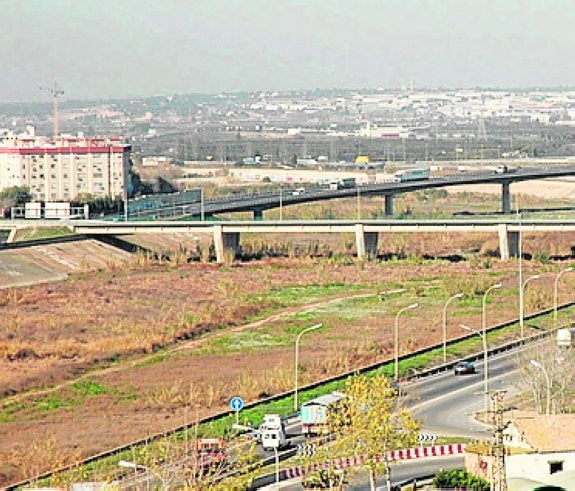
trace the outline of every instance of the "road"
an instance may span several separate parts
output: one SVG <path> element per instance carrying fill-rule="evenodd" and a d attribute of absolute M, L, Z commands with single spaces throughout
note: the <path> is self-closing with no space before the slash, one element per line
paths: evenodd
<path fill-rule="evenodd" d="M 477 374 L 455 376 L 452 370 L 404 384 L 401 389 L 405 392 L 405 404 L 422 423 L 422 432 L 433 433 L 443 436 L 461 436 L 470 438 L 485 439 L 490 437 L 489 428 L 474 419 L 474 414 L 484 407 L 484 377 L 483 361 L 475 363 Z M 392 473 L 392 484 L 435 473 L 440 469 L 463 468 L 463 456 L 446 456 L 436 458 L 420 459 L 398 463 Z M 518 391 L 516 384 L 518 380 L 517 349 L 488 358 L 490 390 L 508 390 L 508 396 Z M 364 481 L 349 489 L 357 491 L 370 489 L 364 478 Z M 292 435 L 297 433 L 297 426 L 292 426 L 289 431 Z M 382 480 L 378 485 L 382 491 L 386 490 L 385 484 Z M 291 441 L 295 445 L 301 441 L 299 437 Z"/>
<path fill-rule="evenodd" d="M 409 480 L 416 476 L 432 475 L 440 469 L 456 469 L 464 467 L 464 456 L 445 456 L 431 459 L 421 459 L 414 461 L 401 462 L 392 469 L 392 484 Z M 348 488 L 348 491 L 369 491 L 370 487 L 366 475 L 358 475 L 352 482 L 352 486 Z M 387 487 L 384 479 L 379 479 L 376 484 L 378 491 L 387 491 Z M 354 481 L 361 481 L 357 484 L 353 484 Z"/>
<path fill-rule="evenodd" d="M 460 436 L 472 438 L 486 438 L 490 435 L 487 428 L 475 420 L 473 415 L 484 407 L 484 377 L 483 362 L 475 363 L 477 374 L 455 376 L 451 370 L 440 375 L 427 379 L 423 379 L 407 386 L 407 405 L 412 409 L 415 416 L 423 422 L 422 431 L 429 433 L 435 433 L 446 436 Z M 490 390 L 507 390 L 509 395 L 517 392 L 516 382 L 518 378 L 517 351 L 512 351 L 489 358 L 488 365 Z"/>

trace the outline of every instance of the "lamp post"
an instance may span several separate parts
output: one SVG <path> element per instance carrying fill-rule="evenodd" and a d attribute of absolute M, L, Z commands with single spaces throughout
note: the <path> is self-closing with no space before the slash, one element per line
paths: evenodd
<path fill-rule="evenodd" d="M 520 338 L 523 339 L 524 337 L 524 293 L 526 285 L 529 281 L 537 279 L 541 277 L 541 275 L 533 275 L 529 277 L 522 283 L 519 298 L 519 309 L 520 331 Z"/>
<path fill-rule="evenodd" d="M 477 330 L 466 325 L 460 324 L 461 328 L 472 332 L 476 334 L 481 338 L 483 346 L 484 358 L 484 381 L 485 403 L 485 412 L 489 411 L 489 393 L 488 395 L 489 387 L 488 360 L 488 350 L 486 338 L 485 333 Z"/>
<path fill-rule="evenodd" d="M 487 349 L 486 332 L 487 328 L 486 313 L 486 300 L 488 295 L 492 290 L 501 288 L 502 284 L 498 283 L 488 288 L 485 292 L 483 296 L 482 303 L 482 328 L 484 348 L 484 365 L 485 377 L 485 407 L 486 413 L 489 409 L 489 397 L 488 390 L 489 392 L 488 381 L 488 367 L 487 360 L 488 356 Z"/>
<path fill-rule="evenodd" d="M 204 188 L 200 188 L 200 218 L 202 222 L 205 220 L 205 213 L 204 194 Z"/>
<path fill-rule="evenodd" d="M 118 466 L 126 468 L 130 468 L 136 470 L 143 470 L 151 474 L 160 480 L 162 486 L 161 489 L 163 490 L 167 489 L 165 481 L 159 473 L 144 465 L 139 464 L 129 461 L 121 460 L 118 462 Z"/>
<path fill-rule="evenodd" d="M 359 184 L 356 184 L 357 194 L 357 219 L 360 220 L 361 220 L 361 202 L 360 189 Z"/>
<path fill-rule="evenodd" d="M 554 286 L 554 306 L 553 319 L 554 325 L 556 328 L 557 320 L 558 298 L 558 285 L 560 278 L 564 273 L 568 272 L 573 271 L 574 267 L 568 267 L 558 273 L 555 279 Z"/>
<path fill-rule="evenodd" d="M 447 308 L 450 302 L 455 299 L 463 297 L 463 293 L 457 293 L 449 298 L 444 304 L 442 322 L 442 329 L 443 351 L 443 362 L 446 363 L 447 357 L 447 316 Z"/>
<path fill-rule="evenodd" d="M 274 452 L 275 462 L 275 481 L 277 485 L 280 481 L 279 476 L 279 461 L 278 448 L 274 446 L 273 448 Z"/>
<path fill-rule="evenodd" d="M 280 182 L 279 204 L 280 214 L 280 221 L 283 221 L 283 186 Z"/>
<path fill-rule="evenodd" d="M 547 371 L 543 365 L 535 360 L 530 360 L 530 364 L 536 367 L 541 369 L 543 372 L 546 380 L 547 388 L 546 412 L 547 415 L 551 414 L 550 413 L 551 396 L 550 392 L 551 388 L 551 383 L 550 378 Z"/>
<path fill-rule="evenodd" d="M 399 368 L 398 364 L 399 354 L 399 318 L 401 314 L 405 311 L 417 308 L 419 306 L 418 302 L 410 305 L 399 310 L 399 311 L 396 315 L 395 319 L 394 338 L 394 349 L 395 353 L 394 368 L 394 380 L 397 381 L 399 377 Z"/>
<path fill-rule="evenodd" d="M 307 328 L 300 332 L 296 338 L 295 345 L 295 374 L 294 403 L 294 411 L 298 411 L 298 375 L 299 353 L 299 343 L 302 335 L 308 332 L 322 327 L 324 324 L 320 323 Z"/>

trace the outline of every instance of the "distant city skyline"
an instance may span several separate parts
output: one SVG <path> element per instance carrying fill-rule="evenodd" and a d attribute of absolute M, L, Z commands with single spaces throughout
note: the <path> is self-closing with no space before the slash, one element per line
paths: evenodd
<path fill-rule="evenodd" d="M 360 0 L 353 3 L 343 0 L 165 0 L 161 2 L 146 0 L 0 0 L 3 28 L 0 32 L 0 58 L 3 68 L 0 80 L 0 102 L 50 101 L 50 95 L 37 89 L 57 83 L 65 92 L 62 100 L 137 97 L 158 95 L 327 88 L 394 88 L 414 83 L 415 87 L 546 87 L 575 86 L 575 65 L 571 56 L 575 47 L 575 37 L 570 33 L 575 20 L 575 4 L 568 0 Z"/>

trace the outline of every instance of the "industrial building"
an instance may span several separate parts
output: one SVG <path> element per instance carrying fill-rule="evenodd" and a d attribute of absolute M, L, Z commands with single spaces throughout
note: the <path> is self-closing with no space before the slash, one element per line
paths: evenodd
<path fill-rule="evenodd" d="M 125 179 L 130 167 L 130 147 L 117 138 L 86 138 L 82 136 L 60 136 L 54 139 L 29 135 L 8 137 L 0 140 L 0 191 L 13 186 L 26 186 L 35 200 L 42 201 L 70 201 L 82 196 L 101 197 L 110 197 L 123 196 Z"/>

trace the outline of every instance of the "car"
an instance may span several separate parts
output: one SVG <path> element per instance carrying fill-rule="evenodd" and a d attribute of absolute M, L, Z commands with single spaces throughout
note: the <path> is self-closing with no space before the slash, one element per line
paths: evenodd
<path fill-rule="evenodd" d="M 463 362 L 459 362 L 455 365 L 454 370 L 454 374 L 457 375 L 472 374 L 476 373 L 475 366 L 470 362 L 465 361 Z"/>

